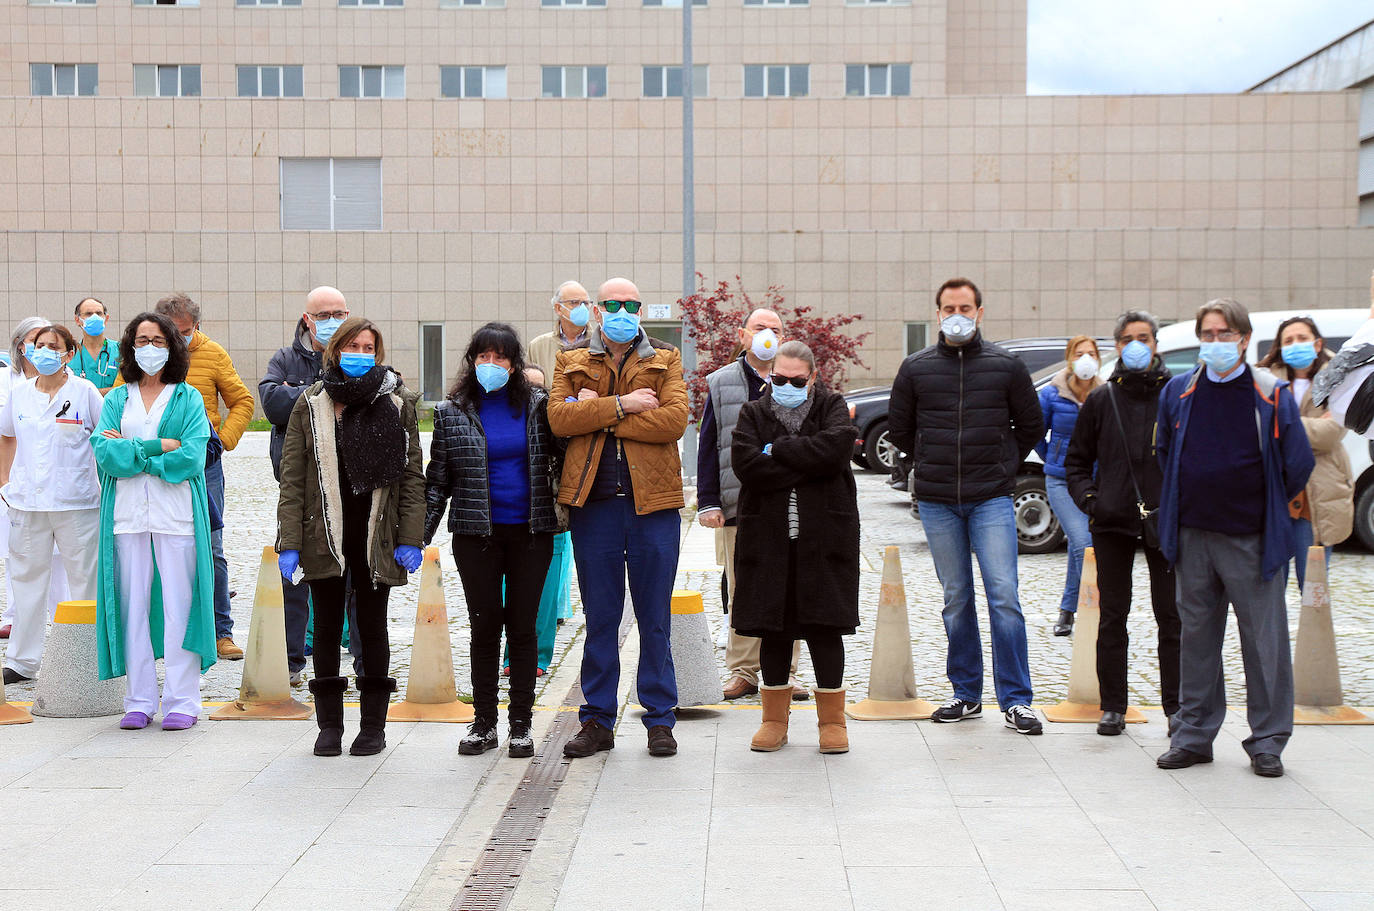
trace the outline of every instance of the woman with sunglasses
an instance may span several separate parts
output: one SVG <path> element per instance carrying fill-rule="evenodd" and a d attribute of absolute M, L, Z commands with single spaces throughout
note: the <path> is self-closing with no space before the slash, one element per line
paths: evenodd
<path fill-rule="evenodd" d="M 814 354 L 803 342 L 789 341 L 780 346 L 773 364 L 771 382 L 763 397 L 742 407 L 731 445 L 732 463 L 741 482 L 735 562 L 736 586 L 730 621 L 738 634 L 760 638 L 763 723 L 750 743 L 753 751 L 774 752 L 786 743 L 792 691 L 789 676 L 795 640 L 806 639 L 815 674 L 820 752 L 847 753 L 843 636 L 852 634 L 858 625 L 859 523 L 855 481 L 849 463 L 856 434 L 843 396 L 816 383 Z"/>
<path fill-rule="evenodd" d="M 1283 321 L 1278 328 L 1273 344 L 1257 366 L 1266 368 L 1277 377 L 1290 382 L 1316 462 L 1305 490 L 1290 506 L 1296 545 L 1294 560 L 1300 592 L 1305 582 L 1307 548 L 1314 545 L 1324 546 L 1328 563 L 1333 545 L 1345 540 L 1352 531 L 1354 512 L 1350 459 L 1341 442 L 1347 430 L 1325 407 L 1315 405 L 1312 400 L 1312 380 L 1332 357 L 1315 322 L 1310 316 L 1295 316 Z"/>
<path fill-rule="evenodd" d="M 100 533 L 97 609 L 99 670 L 101 679 L 129 676 L 122 729 L 144 729 L 161 707 L 163 730 L 184 730 L 196 724 L 201 707 L 199 675 L 216 661 L 209 507 L 204 472 L 210 429 L 201 395 L 185 382 L 190 356 L 182 335 L 168 317 L 146 311 L 128 324 L 120 342 L 120 374 L 125 382 L 108 393 L 91 445 L 101 472 Z M 165 681 L 159 698 L 156 657 L 165 658 Z"/>

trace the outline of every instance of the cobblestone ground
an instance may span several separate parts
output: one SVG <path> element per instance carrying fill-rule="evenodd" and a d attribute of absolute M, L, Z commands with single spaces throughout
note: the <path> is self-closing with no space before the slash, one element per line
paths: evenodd
<path fill-rule="evenodd" d="M 847 641 L 847 680 L 853 700 L 866 692 L 884 548 L 890 544 L 900 546 L 919 695 L 939 702 L 949 691 L 944 675 L 945 637 L 940 618 L 941 595 L 921 525 L 910 516 L 908 497 L 886 486 L 883 476 L 861 471 L 857 475 L 862 518 L 861 629 Z M 236 636 L 241 644 L 247 637 L 262 549 L 274 541 L 277 489 L 267 456 L 268 433 L 250 433 L 226 459 L 226 552 L 229 562 Z M 1330 574 L 1338 647 L 1347 704 L 1374 706 L 1374 556 L 1349 545 L 1333 553 Z M 1062 589 L 1066 557 L 1061 553 L 1019 558 L 1021 601 L 1026 616 L 1030 661 L 1037 704 L 1054 704 L 1066 695 L 1072 641 L 1050 633 Z M 1142 557 L 1137 562 L 1131 630 L 1130 686 L 1133 704 L 1159 704 L 1153 621 L 1148 599 L 1148 578 Z M 468 627 L 464 600 L 446 532 L 441 530 L 435 542 L 440 547 L 455 669 L 461 693 L 469 691 Z M 390 605 L 392 669 L 404 688 L 409 666 L 418 584 L 393 590 Z M 702 591 L 713 633 L 723 628 L 719 573 L 694 569 L 680 574 L 676 586 Z M 236 697 L 243 663 L 221 661 L 206 674 L 203 690 L 206 701 L 223 701 Z M 1244 681 L 1234 623 L 1230 624 L 1225 650 L 1229 703 L 1244 703 Z M 575 577 L 573 587 L 574 618 L 559 628 L 554 663 L 559 663 L 583 630 Z M 988 678 L 986 698 L 992 699 L 985 604 L 980 583 L 978 593 Z M 1290 583 L 1288 596 L 1292 634 L 1296 637 L 1300 606 L 1295 583 Z M 9 687 L 10 699 L 32 699 L 32 683 Z M 802 678 L 813 680 L 803 649 Z"/>

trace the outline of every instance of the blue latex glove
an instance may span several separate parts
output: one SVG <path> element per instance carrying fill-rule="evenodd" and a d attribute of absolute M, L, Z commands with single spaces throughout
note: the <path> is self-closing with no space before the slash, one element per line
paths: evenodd
<path fill-rule="evenodd" d="M 767 456 L 771 456 L 771 453 L 773 444 L 770 442 L 764 446 L 762 450 L 763 454 Z"/>
<path fill-rule="evenodd" d="M 300 552 L 297 550 L 286 550 L 279 553 L 278 562 L 280 572 L 283 578 L 289 581 L 299 567 L 300 559 Z"/>
<path fill-rule="evenodd" d="M 394 559 L 396 563 L 406 569 L 409 574 L 418 570 L 421 566 L 423 554 L 420 548 L 409 545 L 400 545 L 395 548 Z"/>

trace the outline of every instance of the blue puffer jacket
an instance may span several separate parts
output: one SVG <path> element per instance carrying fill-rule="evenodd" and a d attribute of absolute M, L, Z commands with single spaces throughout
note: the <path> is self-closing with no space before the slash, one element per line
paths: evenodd
<path fill-rule="evenodd" d="M 1075 396 L 1069 386 L 1070 369 L 1066 367 L 1053 377 L 1051 382 L 1041 388 L 1038 396 L 1048 437 L 1036 444 L 1035 450 L 1043 461 L 1045 474 L 1062 479 L 1067 475 L 1064 463 L 1069 449 L 1069 445 L 1082 403 Z M 1094 377 L 1089 392 L 1101 385 L 1101 379 Z"/>

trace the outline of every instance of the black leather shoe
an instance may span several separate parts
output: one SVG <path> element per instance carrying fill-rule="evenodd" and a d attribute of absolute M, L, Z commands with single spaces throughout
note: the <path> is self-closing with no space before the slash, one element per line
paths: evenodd
<path fill-rule="evenodd" d="M 584 758 L 589 757 L 600 751 L 614 749 L 614 732 L 594 720 L 588 719 L 582 723 L 581 731 L 566 742 L 563 748 L 564 756 L 570 758 Z"/>
<path fill-rule="evenodd" d="M 1172 748 L 1157 758 L 1156 763 L 1160 769 L 1180 769 L 1199 764 L 1212 763 L 1213 757 L 1182 748 Z"/>
<path fill-rule="evenodd" d="M 1258 776 L 1272 778 L 1283 777 L 1284 769 L 1280 757 L 1274 754 L 1262 753 L 1252 757 L 1252 771 Z"/>
<path fill-rule="evenodd" d="M 5 685 L 11 685 L 32 680 L 33 678 L 27 677 L 11 668 L 6 667 L 3 671 L 3 678 Z"/>
<path fill-rule="evenodd" d="M 479 755 L 498 746 L 499 742 L 495 721 L 478 717 L 469 727 L 467 734 L 460 740 L 459 751 L 460 755 Z"/>
<path fill-rule="evenodd" d="M 650 728 L 647 733 L 647 744 L 649 755 L 657 757 L 665 757 L 677 755 L 677 744 L 669 727 L 665 725 L 657 725 Z"/>
<path fill-rule="evenodd" d="M 531 724 L 527 721 L 511 721 L 508 745 L 508 755 L 512 758 L 528 758 L 534 755 L 535 748 L 531 733 Z"/>
<path fill-rule="evenodd" d="M 1062 637 L 1070 636 L 1072 632 L 1076 613 L 1065 610 L 1060 610 L 1058 618 L 1053 628 L 1053 636 Z"/>
<path fill-rule="evenodd" d="M 1112 711 L 1105 711 L 1102 716 L 1097 726 L 1097 734 L 1105 736 L 1115 736 L 1123 733 L 1126 725 L 1124 713 Z"/>

